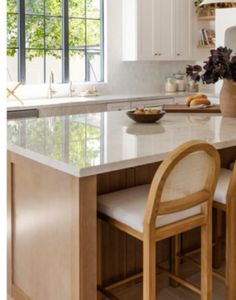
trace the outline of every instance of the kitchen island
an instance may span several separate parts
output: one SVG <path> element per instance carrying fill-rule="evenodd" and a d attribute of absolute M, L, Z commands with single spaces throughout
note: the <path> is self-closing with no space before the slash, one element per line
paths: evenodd
<path fill-rule="evenodd" d="M 155 124 L 136 124 L 126 116 L 125 112 L 107 112 L 56 117 L 10 121 L 8 125 L 8 203 L 9 225 L 8 282 L 9 291 L 16 300 L 70 300 L 95 300 L 97 280 L 107 284 L 128 274 L 132 274 L 141 269 L 141 248 L 138 241 L 104 225 L 104 244 L 103 271 L 97 274 L 96 232 L 97 228 L 96 213 L 97 195 L 133 186 L 150 182 L 158 166 L 170 151 L 188 140 L 197 139 L 205 140 L 215 146 L 220 152 L 223 166 L 227 166 L 232 161 L 236 159 L 236 119 L 204 114 L 166 114 L 160 122 Z M 159 257 L 164 260 L 168 254 L 167 245 L 163 243 Z M 189 243 L 194 241 L 192 234 L 188 239 Z"/>

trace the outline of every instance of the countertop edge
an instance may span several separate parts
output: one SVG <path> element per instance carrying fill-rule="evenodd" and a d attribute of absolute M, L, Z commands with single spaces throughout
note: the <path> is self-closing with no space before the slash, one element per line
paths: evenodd
<path fill-rule="evenodd" d="M 102 165 L 78 169 L 67 164 L 47 157 L 41 154 L 32 151 L 26 150 L 18 146 L 14 145 L 8 145 L 8 149 L 9 151 L 47 166 L 70 175 L 81 178 L 105 173 L 119 170 L 120 169 L 130 168 L 151 163 L 159 162 L 163 160 L 167 156 L 169 152 L 162 152 L 164 153 L 154 155 L 141 157 L 137 158 L 124 160 L 119 162 L 113 162 Z M 236 146 L 236 139 L 234 140 L 214 143 L 213 146 L 218 150 L 231 147 Z"/>

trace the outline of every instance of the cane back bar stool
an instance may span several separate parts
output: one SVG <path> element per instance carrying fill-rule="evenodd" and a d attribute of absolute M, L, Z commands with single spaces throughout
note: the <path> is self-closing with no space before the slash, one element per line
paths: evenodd
<path fill-rule="evenodd" d="M 201 269 L 201 290 L 180 278 L 179 282 L 201 295 L 201 300 L 210 300 L 212 293 L 211 274 L 212 246 L 212 226 L 211 222 L 212 212 L 212 200 L 220 168 L 220 162 L 219 155 L 213 146 L 201 141 L 190 141 L 177 148 L 168 155 L 157 170 L 152 181 L 151 185 L 143 185 L 107 194 L 102 195 L 98 197 L 98 217 L 119 229 L 143 242 L 143 300 L 156 300 L 156 242 L 169 238 L 197 227 L 201 227 L 201 248 L 202 252 Z M 107 292 L 104 287 L 98 286 L 99 291 L 103 291 L 105 295 L 111 295 L 110 299 L 118 299 Z M 173 278 L 177 279 L 177 275 Z"/>
<path fill-rule="evenodd" d="M 216 189 L 214 199 L 213 206 L 216 210 L 215 242 L 214 252 L 213 253 L 214 259 L 213 261 L 216 268 L 221 265 L 222 255 L 222 212 L 226 213 L 226 277 L 226 284 L 227 300 L 236 300 L 236 163 L 235 163 L 232 171 L 227 169 L 221 169 L 220 174 L 219 180 Z"/>

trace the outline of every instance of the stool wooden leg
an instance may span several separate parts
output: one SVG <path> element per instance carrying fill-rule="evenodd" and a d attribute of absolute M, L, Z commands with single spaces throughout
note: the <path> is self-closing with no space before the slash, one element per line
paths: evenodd
<path fill-rule="evenodd" d="M 143 242 L 143 300 L 156 300 L 156 244 L 151 237 L 147 237 L 146 236 Z"/>
<path fill-rule="evenodd" d="M 201 227 L 201 300 L 211 300 L 212 298 L 212 224 L 211 217 L 212 213 L 212 209 L 209 204 L 205 209 L 210 211 L 209 212 L 207 219 L 207 223 Z"/>
<path fill-rule="evenodd" d="M 181 253 L 181 234 L 179 234 L 171 238 L 171 260 L 170 265 L 171 263 L 170 271 L 175 275 L 179 276 L 180 263 L 180 259 L 179 256 Z M 179 285 L 177 282 L 172 279 L 170 279 L 170 285 L 173 287 L 178 287 Z"/>
<path fill-rule="evenodd" d="M 213 249 L 213 266 L 214 268 L 218 268 L 221 266 L 222 262 L 222 219 L 223 213 L 222 211 L 218 209 L 214 209 L 213 220 L 214 218 L 214 231 L 213 229 L 214 241 L 215 245 Z"/>
<path fill-rule="evenodd" d="M 226 282 L 227 296 L 227 300 L 235 300 L 236 294 L 236 223 L 235 219 L 236 213 L 236 197 L 232 197 L 234 198 L 228 203 L 227 209 L 226 226 Z"/>
<path fill-rule="evenodd" d="M 102 285 L 102 223 L 101 219 L 97 219 L 97 285 L 100 286 Z M 102 294 L 98 291 L 97 294 L 97 300 L 102 300 L 103 298 Z"/>

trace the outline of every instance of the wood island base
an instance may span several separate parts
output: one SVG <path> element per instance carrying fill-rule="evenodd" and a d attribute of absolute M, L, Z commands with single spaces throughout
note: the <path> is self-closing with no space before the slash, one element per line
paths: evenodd
<path fill-rule="evenodd" d="M 115 281 L 137 273 L 142 270 L 142 251 L 141 242 L 110 227 L 106 224 L 102 224 L 102 271 L 97 275 L 97 269 L 96 232 L 97 228 L 96 209 L 96 203 L 97 195 L 151 182 L 153 176 L 160 163 L 151 164 L 115 171 L 108 173 L 80 178 L 64 173 L 9 151 L 8 156 L 8 293 L 16 300 L 97 300 L 97 279 L 101 283 L 107 285 Z M 185 250 L 191 250 L 197 247 L 199 242 L 198 229 L 193 232 L 186 233 L 183 246 Z M 236 147 L 219 150 L 223 167 L 228 167 L 230 162 L 236 160 Z M 170 244 L 167 239 L 158 246 L 158 260 L 162 262 L 169 259 Z"/>

